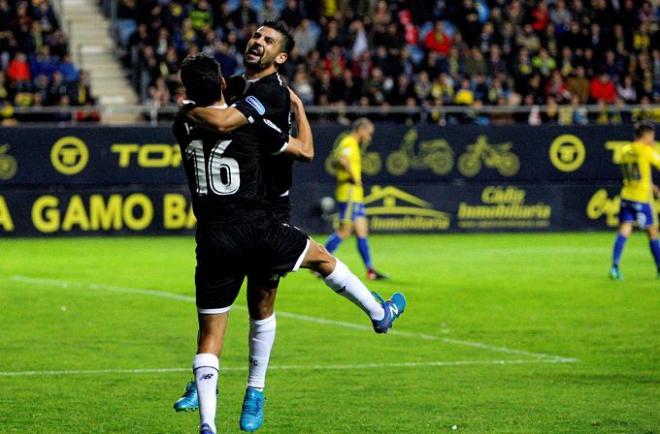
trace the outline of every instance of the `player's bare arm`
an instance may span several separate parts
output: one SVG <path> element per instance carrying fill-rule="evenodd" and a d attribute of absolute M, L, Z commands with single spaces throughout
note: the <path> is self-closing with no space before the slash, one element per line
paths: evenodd
<path fill-rule="evenodd" d="M 249 123 L 247 117 L 240 111 L 233 107 L 221 109 L 209 107 L 196 107 L 186 112 L 186 115 L 204 128 L 211 129 L 220 132 L 227 132 L 232 131 Z"/>
<path fill-rule="evenodd" d="M 303 103 L 297 95 L 289 88 L 291 99 L 291 105 L 295 113 L 296 123 L 298 133 L 298 137 L 291 136 L 287 147 L 285 153 L 298 160 L 308 162 L 312 160 L 314 156 L 314 148 L 313 137 L 310 124 L 307 118 Z"/>

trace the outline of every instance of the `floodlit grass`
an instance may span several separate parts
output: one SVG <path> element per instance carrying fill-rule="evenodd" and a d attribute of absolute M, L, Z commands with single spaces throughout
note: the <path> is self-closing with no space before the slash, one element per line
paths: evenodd
<path fill-rule="evenodd" d="M 395 289 L 405 291 L 410 307 L 394 328 L 400 334 L 374 335 L 364 314 L 305 270 L 284 279 L 277 301 L 278 329 L 267 385 L 265 433 L 425 433 L 452 432 L 581 433 L 585 432 L 656 433 L 660 426 L 660 286 L 644 236 L 633 236 L 626 247 L 622 265 L 625 281 L 612 283 L 607 277 L 613 233 L 568 234 L 373 236 L 372 247 L 377 265 L 394 279 L 369 285 L 386 296 Z M 194 241 L 190 238 L 134 238 L 0 240 L 0 306 L 2 314 L 0 341 L 0 433 L 54 433 L 196 433 L 198 414 L 177 414 L 170 408 L 186 384 L 197 335 L 193 296 Z M 243 293 L 230 319 L 220 384 L 219 432 L 237 432 L 247 364 L 247 317 Z M 353 269 L 364 275 L 353 242 L 348 240 L 337 253 Z M 154 372 L 161 368 L 181 371 Z"/>

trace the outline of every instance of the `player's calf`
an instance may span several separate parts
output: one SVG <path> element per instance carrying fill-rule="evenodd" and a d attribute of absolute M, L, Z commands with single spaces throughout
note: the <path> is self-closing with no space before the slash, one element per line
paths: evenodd
<path fill-rule="evenodd" d="M 401 293 L 396 297 L 398 303 L 392 304 L 392 300 L 385 302 L 380 297 L 376 298 L 372 293 L 348 267 L 338 259 L 334 257 L 322 246 L 314 241 L 310 241 L 310 246 L 302 263 L 303 267 L 319 272 L 327 285 L 337 293 L 348 299 L 364 311 L 371 319 L 377 332 L 383 333 L 391 327 L 394 320 L 400 316 L 405 308 L 405 298 Z"/>

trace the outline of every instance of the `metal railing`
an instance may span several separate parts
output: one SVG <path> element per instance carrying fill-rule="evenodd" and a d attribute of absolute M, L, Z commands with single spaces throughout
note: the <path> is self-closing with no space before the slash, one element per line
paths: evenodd
<path fill-rule="evenodd" d="M 425 107 L 392 106 L 386 107 L 330 106 L 307 106 L 306 111 L 312 122 L 334 121 L 343 122 L 361 116 L 366 116 L 378 121 L 411 122 L 423 124 L 471 124 L 484 125 L 501 123 L 504 115 L 507 124 L 540 124 L 529 121 L 530 112 L 537 114 L 541 124 L 577 125 L 584 124 L 614 124 L 627 123 L 642 119 L 659 120 L 660 114 L 660 104 L 649 105 L 603 106 L 598 105 L 570 106 L 559 106 L 558 111 L 565 110 L 580 111 L 583 122 L 576 122 L 565 115 L 547 122 L 548 106 L 526 106 L 504 107 L 500 106 L 466 107 L 457 106 Z M 161 107 L 153 105 L 122 106 L 44 107 L 13 107 L 13 115 L 5 116 L 4 125 L 11 124 L 13 118 L 19 123 L 55 123 L 61 125 L 69 125 L 83 122 L 92 115 L 98 115 L 102 123 L 115 124 L 138 124 L 155 126 L 170 122 L 179 109 L 176 105 Z"/>

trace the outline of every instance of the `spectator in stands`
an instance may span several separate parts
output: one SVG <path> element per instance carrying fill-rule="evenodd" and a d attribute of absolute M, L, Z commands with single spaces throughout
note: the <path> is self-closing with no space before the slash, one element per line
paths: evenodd
<path fill-rule="evenodd" d="M 356 59 L 369 49 L 369 45 L 368 36 L 364 24 L 363 20 L 356 20 L 351 23 L 350 28 L 351 36 L 353 43 L 351 49 L 351 58 Z"/>
<path fill-rule="evenodd" d="M 301 12 L 300 7 L 298 0 L 287 0 L 286 5 L 282 12 L 281 11 L 280 19 L 286 23 L 290 28 L 295 28 L 302 22 L 303 16 Z"/>
<path fill-rule="evenodd" d="M 265 0 L 262 7 L 259 12 L 258 22 L 273 21 L 277 21 L 279 18 L 279 12 L 275 4 L 274 0 Z"/>
<path fill-rule="evenodd" d="M 71 98 L 73 105 L 80 106 L 85 106 L 92 105 L 96 102 L 93 96 L 92 97 L 89 81 L 89 77 L 86 71 L 81 70 L 79 74 L 79 81 L 76 86 L 74 86 L 71 92 Z"/>
<path fill-rule="evenodd" d="M 15 87 L 28 87 L 31 79 L 31 74 L 29 65 L 25 53 L 19 51 L 9 63 L 7 70 L 7 78 L 13 83 Z"/>
<path fill-rule="evenodd" d="M 599 77 L 595 77 L 591 80 L 590 89 L 590 97 L 596 102 L 610 104 L 614 103 L 616 99 L 616 89 L 614 84 L 607 73 L 602 73 Z"/>
<path fill-rule="evenodd" d="M 295 42 L 295 48 L 299 56 L 306 57 L 317 46 L 318 34 L 312 27 L 309 19 L 303 19 L 293 34 Z"/>
<path fill-rule="evenodd" d="M 0 102 L 0 124 L 4 126 L 16 125 L 15 111 L 10 101 L 6 101 L 4 102 Z"/>
<path fill-rule="evenodd" d="M 9 86 L 7 85 L 5 76 L 4 72 L 0 70 L 0 101 L 6 101 L 11 99 L 10 90 Z"/>
<path fill-rule="evenodd" d="M 33 82 L 33 86 L 32 90 L 34 94 L 40 96 L 41 101 L 46 102 L 48 95 L 48 91 L 50 83 L 48 76 L 41 74 L 35 78 Z"/>
<path fill-rule="evenodd" d="M 571 48 L 567 46 L 562 48 L 561 56 L 558 62 L 557 67 L 561 74 L 564 78 L 569 77 L 573 72 L 575 70 L 573 62 L 573 52 Z"/>
<path fill-rule="evenodd" d="M 392 21 L 392 17 L 389 6 L 386 1 L 380 0 L 376 2 L 376 3 L 374 12 L 372 16 L 372 21 L 375 26 L 385 26 Z"/>
<path fill-rule="evenodd" d="M 299 69 L 296 73 L 292 86 L 297 95 L 298 95 L 305 105 L 309 105 L 313 104 L 314 98 L 314 92 L 308 76 L 304 69 Z"/>
<path fill-rule="evenodd" d="M 171 100 L 170 92 L 163 78 L 159 76 L 154 83 L 149 87 L 149 104 L 154 105 L 158 107 L 167 106 Z"/>
<path fill-rule="evenodd" d="M 623 81 L 617 85 L 617 96 L 625 102 L 629 104 L 633 104 L 638 101 L 637 96 L 637 91 L 633 84 L 633 80 L 630 75 L 626 75 Z"/>
<path fill-rule="evenodd" d="M 590 85 L 589 81 L 586 77 L 586 72 L 584 66 L 578 66 L 575 71 L 567 81 L 567 90 L 572 96 L 576 97 L 579 104 L 585 104 L 588 102 L 590 93 Z"/>
<path fill-rule="evenodd" d="M 470 80 L 464 78 L 461 82 L 461 86 L 459 90 L 455 93 L 454 103 L 458 105 L 462 105 L 469 106 L 473 104 L 474 100 L 474 93 L 471 87 Z"/>
<path fill-rule="evenodd" d="M 31 56 L 29 61 L 30 65 L 30 72 L 33 77 L 43 74 L 50 78 L 59 67 L 59 62 L 55 57 L 50 55 L 50 48 L 48 45 L 44 45 L 38 50 L 36 55 Z"/>
<path fill-rule="evenodd" d="M 429 97 L 432 87 L 429 77 L 428 73 L 425 71 L 421 71 L 418 76 L 418 81 L 417 79 L 413 86 L 414 92 L 414 96 L 417 101 L 426 101 Z"/>
<path fill-rule="evenodd" d="M 65 82 L 70 83 L 76 83 L 79 79 L 79 73 L 77 68 L 74 63 L 73 63 L 69 54 L 65 54 L 59 64 L 58 68 L 62 75 Z"/>
<path fill-rule="evenodd" d="M 192 27 L 195 31 L 199 31 L 210 28 L 213 22 L 213 14 L 210 6 L 207 0 L 198 0 L 193 6 L 189 13 L 189 16 L 191 21 Z M 238 25 L 241 26 L 247 24 L 247 22 L 242 22 Z M 249 9 L 250 2 L 248 1 L 242 3 L 247 3 Z M 238 13 L 237 17 L 243 18 Z M 254 19 L 256 20 L 256 15 Z"/>
<path fill-rule="evenodd" d="M 649 104 L 660 101 L 660 37 L 656 18 L 659 7 L 650 1 L 630 0 L 621 2 L 548 0 L 529 2 L 514 0 L 438 2 L 435 8 L 423 2 L 368 0 L 320 2 L 293 0 L 262 0 L 261 15 L 266 18 L 280 17 L 294 29 L 298 47 L 281 74 L 307 93 L 306 98 L 318 104 L 359 105 L 416 105 L 436 112 L 446 105 L 458 104 L 474 108 L 472 114 L 463 120 L 470 122 L 484 122 L 484 105 L 505 106 L 518 103 L 538 106 L 538 115 L 511 116 L 514 120 L 529 119 L 567 124 L 583 122 L 582 105 L 598 101 L 608 105 L 617 104 L 617 99 L 630 103 L 646 98 Z M 237 3 L 215 0 L 141 2 L 122 0 L 122 19 L 133 19 L 138 29 L 128 43 L 137 49 L 137 58 L 127 60 L 138 72 L 137 88 L 147 99 L 157 79 L 162 76 L 174 100 L 179 85 L 170 64 L 192 52 L 204 51 L 216 56 L 227 70 L 241 71 L 240 54 L 256 25 L 258 15 L 249 0 L 241 0 L 235 11 L 229 8 Z M 429 122 L 454 122 L 461 117 L 437 115 L 427 117 Z M 31 41 L 17 30 L 16 46 Z M 544 114 L 546 103 L 553 107 L 550 115 Z M 601 82 L 601 71 L 610 78 Z M 608 115 L 607 122 L 616 120 Z"/>
<path fill-rule="evenodd" d="M 42 32 L 47 34 L 59 29 L 59 24 L 52 6 L 48 1 L 41 1 L 39 2 L 33 1 L 32 13 L 35 22 L 38 22 Z"/>
<path fill-rule="evenodd" d="M 463 62 L 463 71 L 467 77 L 472 77 L 478 74 L 485 74 L 487 70 L 487 65 L 482 53 L 477 47 L 473 47 L 470 51 L 470 53 Z"/>
<path fill-rule="evenodd" d="M 50 34 L 45 36 L 45 42 L 50 48 L 51 54 L 60 58 L 66 55 L 69 51 L 68 43 L 65 35 L 61 29 L 59 29 Z"/>
<path fill-rule="evenodd" d="M 540 72 L 544 77 L 548 77 L 555 69 L 557 65 L 555 59 L 550 56 L 546 48 L 542 48 L 539 50 L 539 54 L 532 59 L 532 65 L 536 71 Z"/>
<path fill-rule="evenodd" d="M 425 47 L 429 50 L 434 51 L 442 56 L 446 56 L 449 52 L 452 46 L 452 39 L 445 33 L 443 25 L 441 21 L 436 22 L 432 31 L 429 31 L 425 39 Z"/>
<path fill-rule="evenodd" d="M 548 101 L 551 97 L 554 103 L 561 102 L 570 101 L 571 95 L 567 87 L 559 70 L 554 70 L 551 76 L 546 85 L 545 91 Z"/>
<path fill-rule="evenodd" d="M 550 13 L 550 20 L 554 26 L 555 33 L 559 36 L 564 34 L 569 31 L 571 20 L 572 22 L 572 16 L 571 12 L 567 9 L 565 0 L 558 0 L 555 4 L 555 6 Z"/>
<path fill-rule="evenodd" d="M 57 106 L 63 110 L 57 112 L 53 117 L 55 121 L 59 122 L 66 123 L 71 121 L 73 117 L 72 113 L 70 110 L 71 107 L 70 102 L 70 97 L 65 94 L 60 96 L 58 101 Z"/>
<path fill-rule="evenodd" d="M 64 82 L 62 73 L 59 71 L 55 71 L 52 77 L 47 91 L 46 98 L 46 104 L 51 105 L 57 105 L 60 101 L 62 96 L 68 95 L 69 90 L 65 82 Z"/>
<path fill-rule="evenodd" d="M 250 24 L 257 24 L 257 14 L 255 10 L 251 7 L 251 0 L 240 0 L 240 6 L 229 15 L 229 19 L 233 25 L 237 29 L 241 29 L 245 27 Z"/>

